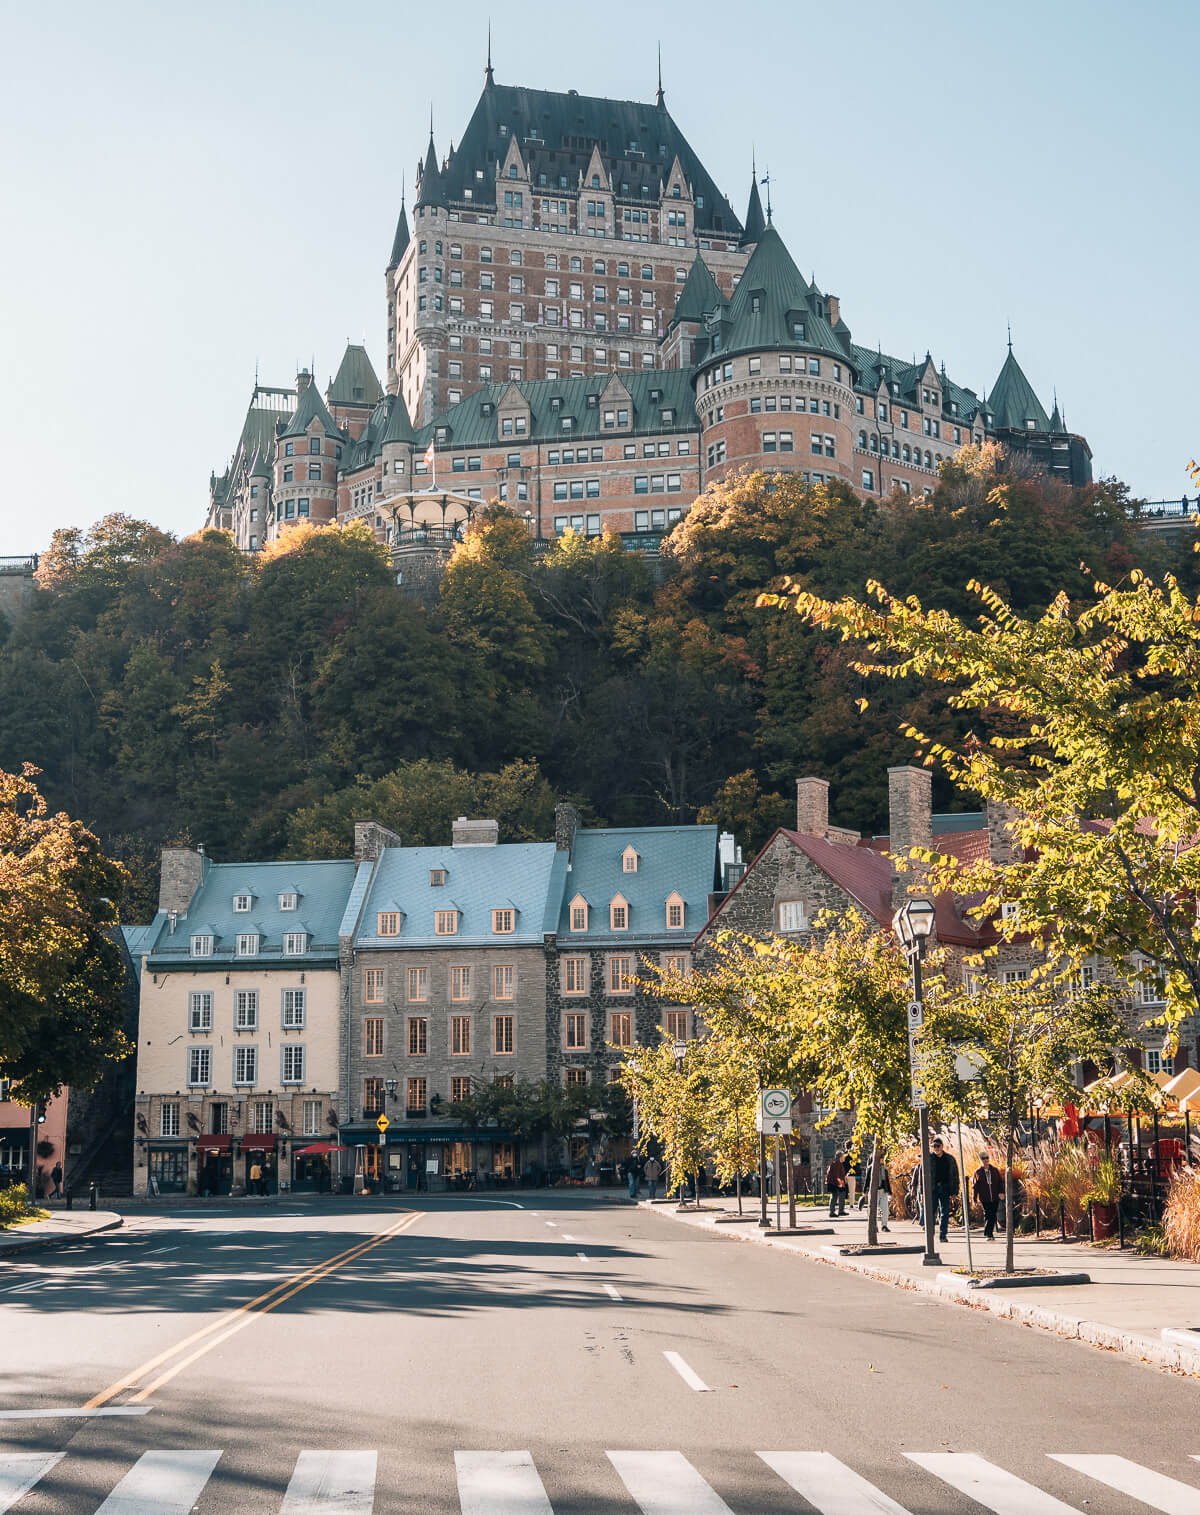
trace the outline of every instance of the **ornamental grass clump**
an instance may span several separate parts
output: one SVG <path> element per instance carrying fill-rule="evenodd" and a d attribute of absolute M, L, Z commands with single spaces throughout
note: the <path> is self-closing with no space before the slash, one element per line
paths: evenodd
<path fill-rule="evenodd" d="M 1200 1263 L 1200 1168 L 1188 1166 L 1178 1170 L 1171 1182 L 1163 1212 L 1162 1229 L 1169 1256 Z"/>

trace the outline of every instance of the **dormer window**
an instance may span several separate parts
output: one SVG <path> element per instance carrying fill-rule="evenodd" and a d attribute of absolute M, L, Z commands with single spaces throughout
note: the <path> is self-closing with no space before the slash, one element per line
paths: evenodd
<path fill-rule="evenodd" d="M 639 856 L 632 845 L 626 848 L 622 855 L 622 871 L 625 873 L 636 873 L 638 870 L 639 860 Z"/>
<path fill-rule="evenodd" d="M 443 887 L 446 882 L 446 870 L 440 868 L 430 869 L 430 887 Z"/>
<path fill-rule="evenodd" d="M 400 914 L 396 911 L 389 912 L 379 912 L 377 922 L 377 934 L 381 937 L 398 935 L 400 930 Z"/>
<path fill-rule="evenodd" d="M 751 314 L 759 314 L 761 310 L 761 300 L 759 295 L 755 294 L 751 296 Z"/>
<path fill-rule="evenodd" d="M 249 894 L 242 893 L 234 895 L 232 908 L 235 913 L 247 913 L 251 910 L 252 896 Z"/>
<path fill-rule="evenodd" d="M 577 895 L 570 903 L 570 930 L 575 933 L 588 930 L 589 912 L 588 902 L 581 895 Z"/>
<path fill-rule="evenodd" d="M 287 912 L 296 910 L 298 901 L 298 897 L 295 891 L 290 892 L 281 892 L 278 898 L 278 909 L 282 912 Z"/>
<path fill-rule="evenodd" d="M 285 933 L 283 941 L 283 953 L 287 956 L 295 956 L 302 955 L 307 951 L 308 933 L 303 931 Z"/>
<path fill-rule="evenodd" d="M 259 934 L 255 933 L 239 933 L 236 938 L 236 955 L 240 957 L 253 957 L 258 955 L 259 947 Z"/>
<path fill-rule="evenodd" d="M 494 934 L 511 934 L 515 928 L 515 910 L 510 907 L 492 909 L 492 930 Z"/>
<path fill-rule="evenodd" d="M 189 941 L 190 956 L 194 958 L 206 958 L 213 955 L 214 939 L 212 934 L 192 934 Z"/>
<path fill-rule="evenodd" d="M 798 932 L 808 930 L 809 924 L 806 902 L 798 900 L 780 902 L 777 909 L 778 929 L 782 932 Z"/>
<path fill-rule="evenodd" d="M 683 930 L 685 923 L 685 903 L 681 895 L 674 891 L 666 899 L 666 927 L 671 930 Z"/>
<path fill-rule="evenodd" d="M 624 931 L 628 929 L 629 923 L 629 906 L 624 897 L 618 894 L 610 903 L 610 929 L 614 931 Z"/>
<path fill-rule="evenodd" d="M 793 338 L 801 341 L 805 339 L 805 327 L 803 322 L 792 322 L 792 329 Z"/>
<path fill-rule="evenodd" d="M 457 934 L 458 929 L 459 913 L 457 909 L 435 911 L 435 935 L 448 935 Z"/>

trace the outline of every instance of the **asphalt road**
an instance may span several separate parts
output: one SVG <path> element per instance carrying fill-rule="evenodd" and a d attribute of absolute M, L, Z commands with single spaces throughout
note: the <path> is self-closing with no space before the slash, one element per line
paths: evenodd
<path fill-rule="evenodd" d="M 107 1239 L 0 1265 L 0 1510 L 23 1515 L 257 1515 L 637 1515 L 955 1515 L 987 1509 L 1002 1515 L 1112 1515 L 1149 1509 L 1200 1515 L 1200 1384 L 801 1260 L 705 1234 L 618 1202 L 544 1192 L 501 1199 L 279 1202 L 249 1207 L 130 1214 L 126 1230 Z"/>

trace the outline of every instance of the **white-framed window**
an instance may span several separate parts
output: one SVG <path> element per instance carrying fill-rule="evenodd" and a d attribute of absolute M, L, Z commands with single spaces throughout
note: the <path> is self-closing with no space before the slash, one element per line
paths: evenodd
<path fill-rule="evenodd" d="M 251 894 L 241 893 L 233 896 L 233 911 L 236 913 L 247 913 L 251 910 L 252 898 Z"/>
<path fill-rule="evenodd" d="M 290 1042 L 283 1045 L 281 1049 L 281 1081 L 285 1084 L 303 1084 L 305 1080 L 305 1044 Z"/>
<path fill-rule="evenodd" d="M 234 1047 L 234 1074 L 233 1081 L 235 1085 L 252 1086 L 257 1082 L 258 1062 L 258 1047 L 253 1045 L 239 1045 Z"/>
<path fill-rule="evenodd" d="M 254 1103 L 252 1111 L 252 1128 L 254 1133 L 262 1135 L 269 1134 L 273 1131 L 274 1109 L 273 1101 L 268 1100 L 259 1100 Z"/>
<path fill-rule="evenodd" d="M 198 933 L 191 936 L 189 945 L 190 955 L 195 958 L 205 958 L 213 955 L 214 939 L 212 934 Z"/>
<path fill-rule="evenodd" d="M 976 967 L 964 966 L 962 976 L 963 988 L 968 997 L 974 998 L 979 996 L 984 977 L 981 971 Z"/>
<path fill-rule="evenodd" d="M 211 1085 L 211 1066 L 212 1054 L 210 1045 L 190 1046 L 188 1052 L 187 1071 L 188 1075 L 187 1079 L 188 1085 L 192 1087 Z"/>
<path fill-rule="evenodd" d="M 635 873 L 638 869 L 639 856 L 636 851 L 632 846 L 628 846 L 622 855 L 622 871 L 626 873 Z"/>
<path fill-rule="evenodd" d="M 435 912 L 435 935 L 446 935 L 457 934 L 459 912 L 453 909 L 448 910 L 440 910 Z"/>
<path fill-rule="evenodd" d="M 306 1015 L 306 990 L 302 988 L 285 988 L 282 992 L 282 1024 L 285 1029 L 299 1029 L 305 1025 Z"/>
<path fill-rule="evenodd" d="M 1008 986 L 1028 981 L 1030 977 L 1030 969 L 1027 967 L 1001 968 L 1000 979 L 1002 984 Z"/>
<path fill-rule="evenodd" d="M 297 908 L 298 898 L 296 892 L 292 891 L 280 892 L 278 899 L 278 909 L 282 912 L 288 912 L 293 911 Z"/>
<path fill-rule="evenodd" d="M 164 1102 L 160 1107 L 160 1135 L 166 1137 L 176 1137 L 180 1135 L 180 1106 L 178 1102 Z"/>
<path fill-rule="evenodd" d="M 284 933 L 283 953 L 290 956 L 303 955 L 307 949 L 307 932 L 300 931 Z"/>
<path fill-rule="evenodd" d="M 685 903 L 682 897 L 674 890 L 667 898 L 665 907 L 666 911 L 666 928 L 672 930 L 683 930 L 685 923 Z"/>
<path fill-rule="evenodd" d="M 1005 922 L 1020 923 L 1020 903 L 1016 901 L 1001 901 L 1001 920 Z"/>
<path fill-rule="evenodd" d="M 618 894 L 610 901 L 610 929 L 614 931 L 626 931 L 629 927 L 629 904 L 622 895 Z"/>
<path fill-rule="evenodd" d="M 510 907 L 493 909 L 492 914 L 492 928 L 494 934 L 511 934 L 515 928 L 515 910 Z"/>
<path fill-rule="evenodd" d="M 236 938 L 236 955 L 242 957 L 257 956 L 259 947 L 259 933 L 239 933 Z"/>
<path fill-rule="evenodd" d="M 1137 1002 L 1144 1005 L 1159 1005 L 1165 1002 L 1165 982 L 1159 965 L 1151 958 L 1139 955 L 1134 960 L 1135 971 L 1149 976 L 1137 984 L 1135 990 Z"/>
<path fill-rule="evenodd" d="M 1145 1062 L 1145 1071 L 1151 1075 L 1163 1073 L 1163 1058 L 1160 1049 L 1148 1048 L 1144 1052 Z"/>
<path fill-rule="evenodd" d="M 809 927 L 807 906 L 804 901 L 796 900 L 780 901 L 778 908 L 778 929 L 785 932 L 806 931 Z"/>
<path fill-rule="evenodd" d="M 307 1099 L 303 1102 L 302 1119 L 303 1135 L 308 1136 L 313 1136 L 321 1134 L 321 1119 L 323 1102 L 319 1099 Z"/>
<path fill-rule="evenodd" d="M 189 992 L 188 1002 L 189 1016 L 189 1030 L 193 1032 L 209 1031 L 212 1027 L 213 994 L 208 991 Z"/>
<path fill-rule="evenodd" d="M 249 1030 L 256 1029 L 258 1024 L 259 995 L 257 990 L 240 990 L 235 992 L 235 1028 L 239 1030 Z"/>

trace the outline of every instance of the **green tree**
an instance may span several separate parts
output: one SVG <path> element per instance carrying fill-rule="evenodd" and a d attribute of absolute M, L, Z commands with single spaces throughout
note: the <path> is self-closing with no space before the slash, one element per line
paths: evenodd
<path fill-rule="evenodd" d="M 641 1150 L 646 1150 L 652 1138 L 657 1140 L 670 1172 L 668 1193 L 682 1194 L 687 1177 L 693 1178 L 697 1206 L 699 1202 L 698 1174 L 708 1149 L 708 1071 L 694 1042 L 679 1066 L 670 1043 L 664 1041 L 654 1045 L 637 1047 L 626 1051 L 620 1074 L 621 1082 L 639 1111 Z"/>

